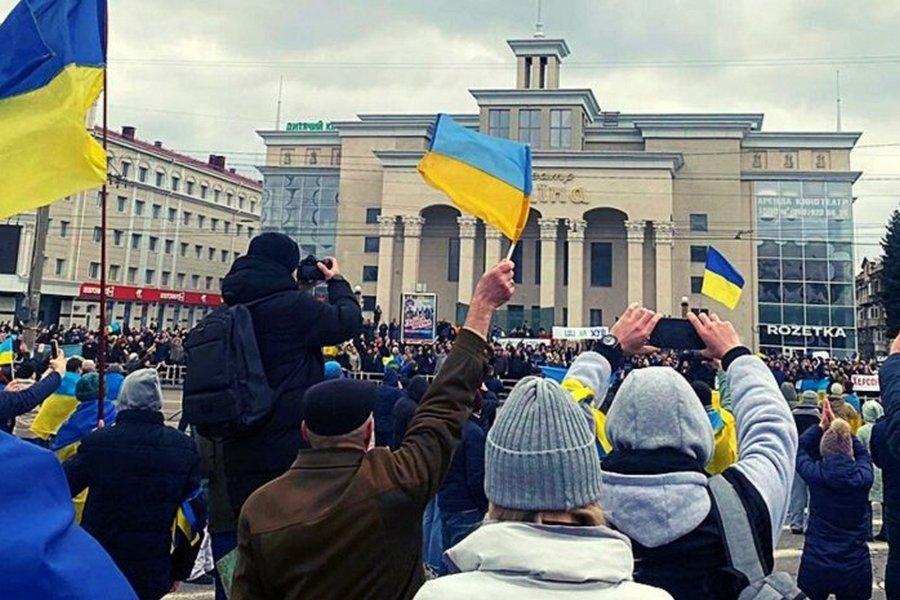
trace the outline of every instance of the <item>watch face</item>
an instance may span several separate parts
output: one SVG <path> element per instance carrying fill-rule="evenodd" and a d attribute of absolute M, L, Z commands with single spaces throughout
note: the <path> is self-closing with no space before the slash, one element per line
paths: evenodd
<path fill-rule="evenodd" d="M 607 334 L 600 339 L 601 343 L 606 346 L 611 346 L 609 347 L 615 346 L 618 342 L 617 338 L 611 334 Z"/>

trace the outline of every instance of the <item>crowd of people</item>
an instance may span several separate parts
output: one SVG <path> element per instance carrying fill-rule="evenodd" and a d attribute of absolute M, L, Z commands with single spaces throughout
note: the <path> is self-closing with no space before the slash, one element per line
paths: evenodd
<path fill-rule="evenodd" d="M 364 321 L 358 301 L 335 261 L 318 263 L 329 294 L 322 303 L 298 283 L 299 247 L 285 235 L 269 233 L 255 237 L 222 282 L 225 307 L 192 333 L 123 330 L 114 337 L 107 373 L 97 373 L 95 335 L 81 328 L 44 330 L 37 342 L 82 343 L 82 357 L 55 357 L 21 348 L 15 378 L 0 395 L 0 421 L 34 417 L 17 429 L 25 441 L 0 433 L 0 454 L 28 456 L 51 452 L 68 491 L 44 496 L 67 504 L 68 534 L 87 531 L 110 562 L 104 571 L 117 598 L 160 598 L 184 580 L 207 573 L 215 579 L 217 598 L 318 598 L 478 598 L 529 597 L 673 598 L 806 597 L 869 598 L 872 592 L 872 567 L 867 542 L 878 537 L 890 545 L 885 580 L 888 598 L 900 595 L 900 336 L 885 363 L 752 354 L 729 323 L 705 314 L 687 316 L 707 349 L 699 354 L 647 346 L 660 315 L 634 304 L 602 339 L 578 344 L 553 340 L 512 346 L 497 342 L 492 317 L 515 294 L 514 264 L 504 260 L 480 277 L 463 326 L 442 325 L 434 345 L 403 345 L 395 322 Z M 172 361 L 176 338 L 188 372 L 184 387 L 184 433 L 164 425 L 157 364 Z M 13 570 L 50 562 L 47 571 L 68 572 L 47 550 L 63 537 L 47 533 L 0 542 Z M 774 552 L 784 525 L 805 540 L 798 580 L 774 571 Z M 881 396 L 861 399 L 852 389 L 852 375 L 878 373 Z M 74 598 L 96 597 L 86 584 L 59 576 L 53 594 Z M 381 374 L 379 384 L 348 376 L 354 370 Z M 882 504 L 883 528 L 873 528 L 873 502 Z M 16 594 L 0 581 L 0 596 Z M 545 377 L 548 365 L 564 373 Z M 35 476 L 31 494 L 46 480 Z"/>

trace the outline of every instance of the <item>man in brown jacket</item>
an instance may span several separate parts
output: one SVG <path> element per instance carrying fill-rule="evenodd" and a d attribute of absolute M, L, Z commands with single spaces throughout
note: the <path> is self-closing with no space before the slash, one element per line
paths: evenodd
<path fill-rule="evenodd" d="M 503 261 L 482 276 L 473 294 L 467 319 L 446 362 L 420 403 L 398 451 L 375 447 L 373 418 L 374 386 L 360 382 L 328 381 L 308 389 L 302 433 L 313 448 L 302 451 L 289 471 L 256 491 L 243 506 L 238 524 L 238 557 L 231 590 L 233 600 L 255 599 L 330 598 L 345 600 L 411 598 L 424 582 L 421 554 L 421 524 L 424 507 L 441 485 L 486 369 L 487 335 L 492 313 L 510 299 L 514 290 L 512 262 Z"/>

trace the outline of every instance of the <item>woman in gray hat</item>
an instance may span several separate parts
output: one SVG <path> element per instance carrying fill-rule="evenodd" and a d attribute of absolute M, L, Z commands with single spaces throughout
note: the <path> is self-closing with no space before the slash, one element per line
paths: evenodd
<path fill-rule="evenodd" d="M 428 582 L 418 593 L 416 599 L 457 598 L 469 599 L 586 597 L 606 599 L 665 599 L 671 596 L 659 589 L 632 582 L 634 562 L 628 537 L 607 528 L 605 516 L 600 504 L 600 467 L 592 425 L 570 395 L 553 380 L 527 377 L 514 387 L 488 436 L 486 447 L 485 491 L 490 503 L 486 522 L 457 545 L 445 552 L 444 560 L 452 575 Z"/>

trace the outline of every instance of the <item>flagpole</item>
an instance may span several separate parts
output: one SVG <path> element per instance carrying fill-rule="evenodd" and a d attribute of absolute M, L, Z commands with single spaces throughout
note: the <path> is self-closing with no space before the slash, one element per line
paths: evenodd
<path fill-rule="evenodd" d="M 108 162 L 108 81 L 107 76 L 108 66 L 105 63 L 103 73 L 102 142 L 104 153 L 107 160 L 107 171 L 101 191 L 100 256 L 100 291 L 98 355 L 99 384 L 98 393 L 98 427 L 103 425 L 104 417 L 105 383 L 107 348 L 106 308 L 107 304 L 106 284 L 107 264 L 107 249 L 106 238 L 108 186 L 109 171 Z M 103 54 L 105 59 L 107 54 L 108 38 L 108 6 L 104 20 L 103 45 Z"/>
<path fill-rule="evenodd" d="M 518 243 L 518 241 L 512 241 L 508 250 L 506 258 L 507 261 L 511 261 L 515 250 Z"/>

